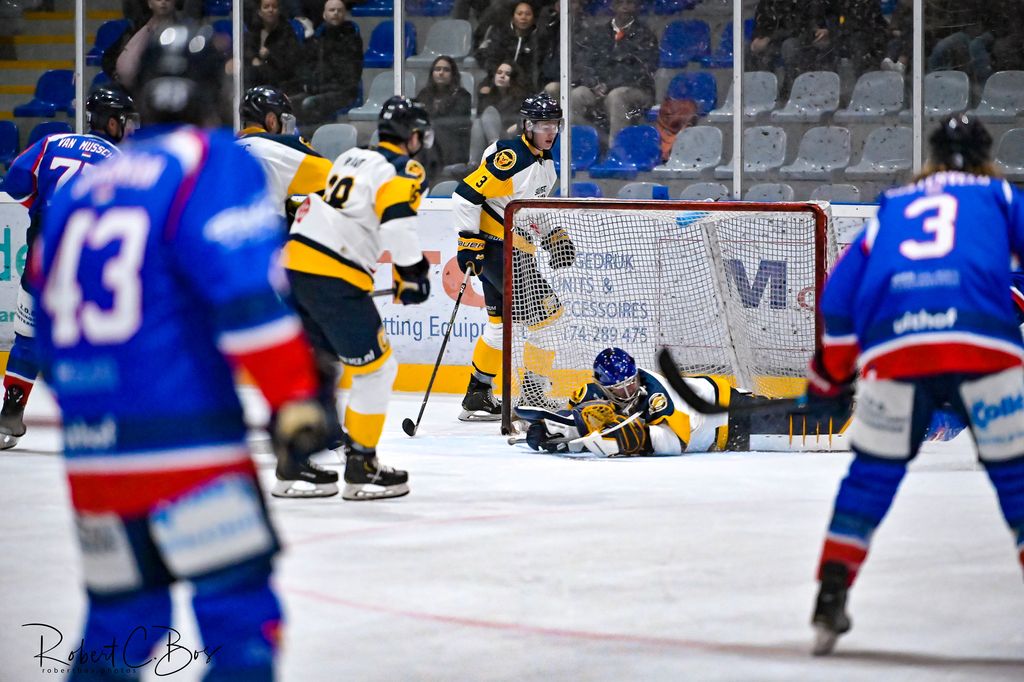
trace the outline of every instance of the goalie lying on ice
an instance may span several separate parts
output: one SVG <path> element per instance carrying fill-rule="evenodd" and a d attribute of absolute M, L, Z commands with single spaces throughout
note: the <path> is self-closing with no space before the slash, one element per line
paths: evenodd
<path fill-rule="evenodd" d="M 517 408 L 517 415 L 529 422 L 526 441 L 533 449 L 551 452 L 581 452 L 585 449 L 602 456 L 666 455 L 719 450 L 748 451 L 751 433 L 791 433 L 790 412 L 781 405 L 779 410 L 771 409 L 771 399 L 736 390 L 723 380 L 710 377 L 690 377 L 685 379 L 690 387 L 707 402 L 724 407 L 741 406 L 745 408 L 714 415 L 701 414 L 685 403 L 659 374 L 637 368 L 633 358 L 621 348 L 608 348 L 598 354 L 594 363 L 594 380 L 579 388 L 570 400 L 569 409 L 554 413 L 528 408 Z M 830 429 L 828 417 L 837 432 L 848 418 L 848 414 L 819 417 L 810 425 L 809 432 Z M 746 406 L 764 404 L 764 409 L 753 411 Z"/>

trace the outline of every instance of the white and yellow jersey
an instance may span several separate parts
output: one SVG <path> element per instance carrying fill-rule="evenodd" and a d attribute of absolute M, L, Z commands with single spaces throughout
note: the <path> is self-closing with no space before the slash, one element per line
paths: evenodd
<path fill-rule="evenodd" d="M 338 157 L 328 175 L 323 199 L 312 193 L 296 214 L 284 251 L 284 266 L 291 270 L 342 279 L 365 291 L 373 290 L 373 273 L 382 251 L 390 251 L 393 265 L 412 266 L 423 259 L 418 235 L 416 214 L 426 182 L 424 166 L 402 153 L 398 147 L 384 141 L 377 148 L 351 148 Z"/>
<path fill-rule="evenodd" d="M 453 212 L 456 231 L 480 232 L 487 238 L 502 240 L 504 235 L 504 211 L 509 202 L 516 199 L 546 198 L 553 191 L 557 178 L 553 159 L 549 151 L 541 151 L 531 145 L 523 136 L 508 140 L 499 140 L 486 149 L 480 166 L 461 181 L 453 195 Z"/>
<path fill-rule="evenodd" d="M 287 198 L 295 194 L 306 195 L 323 190 L 333 162 L 319 155 L 296 136 L 271 134 L 260 128 L 254 127 L 241 130 L 237 143 L 259 160 L 268 178 L 268 190 L 283 216 Z"/>

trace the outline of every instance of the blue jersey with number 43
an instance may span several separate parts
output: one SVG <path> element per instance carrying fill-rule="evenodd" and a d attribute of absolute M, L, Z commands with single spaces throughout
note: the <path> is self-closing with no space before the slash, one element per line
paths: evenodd
<path fill-rule="evenodd" d="M 871 220 L 837 264 L 826 285 L 820 304 L 825 323 L 823 343 L 824 362 L 835 379 L 851 376 L 857 363 L 862 374 L 879 378 L 910 378 L 952 372 L 992 372 L 1021 364 L 1024 350 L 1012 300 L 1007 291 L 1013 262 L 1024 252 L 1024 197 L 1008 183 L 1000 179 L 955 172 L 941 172 L 882 194 L 876 219 Z"/>
<path fill-rule="evenodd" d="M 188 479 L 181 471 L 200 472 L 247 461 L 246 430 L 227 354 L 250 352 L 298 333 L 299 323 L 269 285 L 282 233 L 277 207 L 267 193 L 265 176 L 257 161 L 237 145 L 228 131 L 206 132 L 191 128 L 152 127 L 140 132 L 127 152 L 77 178 L 57 193 L 44 219 L 41 261 L 36 266 L 39 353 L 47 380 L 54 390 L 63 413 L 65 448 L 73 494 L 94 498 L 102 492 L 86 488 L 110 484 L 109 478 L 88 482 L 89 474 L 150 471 Z"/>

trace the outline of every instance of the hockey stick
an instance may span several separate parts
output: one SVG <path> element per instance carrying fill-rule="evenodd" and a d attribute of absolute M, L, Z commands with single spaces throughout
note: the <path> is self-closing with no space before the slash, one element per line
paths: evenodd
<path fill-rule="evenodd" d="M 696 393 L 688 384 L 680 373 L 676 364 L 667 348 L 662 348 L 658 354 L 658 363 L 660 371 L 674 391 L 691 407 L 699 413 L 707 415 L 714 415 L 726 413 L 740 414 L 746 412 L 752 412 L 798 408 L 802 406 L 802 401 L 798 398 L 787 398 L 773 399 L 769 402 L 730 407 L 719 405 L 709 402 Z"/>
<path fill-rule="evenodd" d="M 403 431 L 410 437 L 414 437 L 421 420 L 446 347 L 451 334 L 459 307 L 470 277 L 471 271 L 467 269 L 456 298 L 447 330 L 444 335 L 442 343 L 422 402 L 415 422 L 409 418 L 405 419 L 402 424 Z"/>
<path fill-rule="evenodd" d="M 525 421 L 532 422 L 538 421 L 546 419 L 567 426 L 572 426 L 576 423 L 572 417 L 560 414 L 556 412 L 542 408 L 529 406 L 517 406 L 512 409 L 516 417 Z"/>
<path fill-rule="evenodd" d="M 381 289 L 373 290 L 370 294 L 372 298 L 380 297 L 385 296 L 393 296 L 395 292 L 393 288 L 387 289 Z"/>

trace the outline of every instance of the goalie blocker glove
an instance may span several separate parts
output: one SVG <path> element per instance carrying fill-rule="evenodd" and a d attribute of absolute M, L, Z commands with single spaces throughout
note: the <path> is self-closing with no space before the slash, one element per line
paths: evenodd
<path fill-rule="evenodd" d="M 408 266 L 393 266 L 394 295 L 394 302 L 406 305 L 420 304 L 427 300 L 430 292 L 429 269 L 429 263 L 425 257 L 414 265 Z"/>
<path fill-rule="evenodd" d="M 469 272 L 472 276 L 479 276 L 483 268 L 485 240 L 476 233 L 463 231 L 459 233 L 457 256 L 457 262 L 460 269 L 463 273 Z"/>
<path fill-rule="evenodd" d="M 548 234 L 542 241 L 542 247 L 549 253 L 551 266 L 556 269 L 569 267 L 574 264 L 576 255 L 576 249 L 567 232 L 562 228 L 557 228 Z"/>

